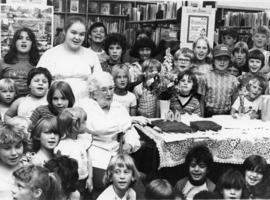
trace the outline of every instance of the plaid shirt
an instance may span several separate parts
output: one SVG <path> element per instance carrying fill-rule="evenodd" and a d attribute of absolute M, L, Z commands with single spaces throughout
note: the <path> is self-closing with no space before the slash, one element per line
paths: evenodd
<path fill-rule="evenodd" d="M 138 101 L 138 114 L 145 117 L 149 118 L 153 118 L 157 117 L 157 99 L 158 101 L 157 95 L 143 87 L 143 84 L 141 83 L 134 88 L 134 91 L 133 91 Z"/>
<path fill-rule="evenodd" d="M 205 97 L 205 107 L 215 113 L 220 114 L 225 113 L 231 110 L 232 103 L 232 98 L 236 91 L 237 91 L 239 83 L 236 77 L 225 72 L 226 73 L 220 73 L 214 70 L 206 74 L 205 75 L 203 80 L 199 86 L 200 90 Z"/>

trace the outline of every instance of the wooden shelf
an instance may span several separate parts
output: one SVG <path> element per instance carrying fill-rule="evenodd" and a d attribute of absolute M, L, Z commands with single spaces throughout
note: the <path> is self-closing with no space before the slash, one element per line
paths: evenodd
<path fill-rule="evenodd" d="M 101 14 L 89 13 L 86 15 L 90 16 L 105 17 L 109 17 L 122 18 L 126 18 L 129 16 L 125 15 L 109 15 Z"/>
<path fill-rule="evenodd" d="M 177 23 L 177 19 L 175 18 L 171 18 L 173 19 L 161 19 L 149 20 L 133 21 L 127 21 L 127 24 L 137 24 L 152 23 Z"/>

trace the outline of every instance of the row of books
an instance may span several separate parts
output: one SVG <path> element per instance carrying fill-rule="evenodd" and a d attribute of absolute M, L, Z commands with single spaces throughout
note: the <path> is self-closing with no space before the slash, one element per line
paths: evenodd
<path fill-rule="evenodd" d="M 270 18 L 270 13 L 266 12 L 251 13 L 241 12 L 233 12 L 229 11 L 225 16 L 225 26 L 247 26 L 254 27 L 258 26 L 263 25 L 269 26 Z"/>

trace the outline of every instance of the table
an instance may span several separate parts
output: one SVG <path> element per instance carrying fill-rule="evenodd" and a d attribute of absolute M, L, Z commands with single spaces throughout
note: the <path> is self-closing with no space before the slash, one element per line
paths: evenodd
<path fill-rule="evenodd" d="M 182 116 L 182 122 L 188 125 L 191 121 L 204 120 L 208 120 L 213 121 L 221 125 L 222 129 L 218 132 L 210 131 L 203 132 L 199 131 L 194 133 L 159 133 L 150 127 L 146 126 L 145 127 L 138 125 L 135 126 L 148 137 L 154 141 L 158 150 L 159 158 L 159 164 L 158 169 L 165 167 L 173 167 L 184 163 L 187 152 L 194 146 L 200 144 L 206 144 L 212 153 L 214 158 L 214 161 L 219 163 L 242 164 L 247 157 L 253 154 L 257 154 L 262 156 L 266 159 L 268 164 L 270 164 L 270 122 L 264 122 L 260 120 L 240 119 L 234 119 L 230 116 L 223 115 L 221 116 L 214 116 L 211 118 L 201 118 L 190 116 Z"/>

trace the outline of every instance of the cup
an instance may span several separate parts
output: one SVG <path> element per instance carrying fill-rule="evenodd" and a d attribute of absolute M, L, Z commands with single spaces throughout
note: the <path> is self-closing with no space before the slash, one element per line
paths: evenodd
<path fill-rule="evenodd" d="M 166 119 L 166 115 L 168 112 L 170 108 L 170 101 L 168 100 L 160 100 L 160 117 L 165 120 Z"/>

